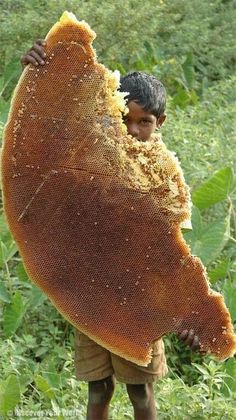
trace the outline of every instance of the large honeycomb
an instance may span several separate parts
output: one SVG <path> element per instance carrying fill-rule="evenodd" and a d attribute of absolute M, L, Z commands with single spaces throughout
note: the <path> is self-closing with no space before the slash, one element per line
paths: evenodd
<path fill-rule="evenodd" d="M 46 293 L 57 308 L 75 327 L 109 350 L 140 365 L 147 365 L 151 357 L 151 342 L 165 334 L 192 328 L 199 337 L 202 349 L 222 359 L 232 356 L 236 350 L 236 340 L 228 311 L 221 295 L 210 290 L 205 269 L 199 259 L 193 256 L 183 238 L 180 226 L 190 218 L 189 194 L 177 159 L 166 148 L 160 137 L 154 135 L 149 142 L 139 142 L 127 134 L 121 118 L 126 109 L 122 94 L 117 91 L 118 84 L 117 77 L 98 62 L 91 44 L 96 35 L 85 22 L 78 22 L 73 15 L 66 12 L 47 34 L 47 63 L 38 69 L 30 65 L 24 70 L 14 94 L 8 121 L 5 130 L 2 169 L 4 206 L 10 229 L 16 241 L 29 276 Z"/>

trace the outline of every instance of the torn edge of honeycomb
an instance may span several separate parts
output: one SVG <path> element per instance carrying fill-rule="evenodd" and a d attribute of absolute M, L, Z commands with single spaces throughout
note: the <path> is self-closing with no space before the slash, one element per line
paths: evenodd
<path fill-rule="evenodd" d="M 162 141 L 160 134 L 153 134 L 150 140 L 145 142 L 140 141 L 127 134 L 127 129 L 123 121 L 122 116 L 128 113 L 125 97 L 127 92 L 119 92 L 119 71 L 112 72 L 100 63 L 96 64 L 104 69 L 104 84 L 96 99 L 99 105 L 99 114 L 104 113 L 110 118 L 110 125 L 106 128 L 102 127 L 98 124 L 96 128 L 101 131 L 106 142 L 115 148 L 118 153 L 119 157 L 121 171 L 119 175 L 122 177 L 127 187 L 144 192 L 154 192 L 159 188 L 163 188 L 166 193 L 154 198 L 159 208 L 163 208 L 175 215 L 173 221 L 181 223 L 191 220 L 191 204 L 189 188 L 186 184 L 184 178 L 183 173 L 178 160 L 174 153 L 168 150 Z M 86 22 L 80 22 L 76 21 L 77 28 L 92 32 L 89 26 Z M 91 42 L 95 38 L 91 36 Z M 53 27 L 49 33 L 53 32 Z M 116 133 L 113 131 L 115 126 Z M 65 24 L 67 20 L 63 20 Z"/>
<path fill-rule="evenodd" d="M 182 223 L 191 219 L 191 204 L 189 187 L 186 185 L 181 167 L 177 158 L 173 152 L 169 151 L 163 142 L 160 134 L 153 134 L 150 140 L 146 141 L 140 141 L 127 134 L 127 129 L 121 117 L 128 112 L 126 105 L 125 97 L 126 93 L 119 92 L 119 81 L 116 74 L 105 69 L 105 88 L 106 94 L 104 98 L 105 103 L 103 105 L 106 112 L 113 120 L 113 124 L 118 132 L 118 136 L 112 136 L 107 133 L 107 142 L 114 146 L 118 153 L 119 157 L 121 171 L 120 175 L 128 188 L 140 191 L 144 193 L 152 192 L 154 200 L 159 208 L 166 209 L 168 214 L 172 214 L 174 217 L 170 218 L 172 221 Z M 166 193 L 160 194 L 161 189 Z M 113 138 L 117 139 L 116 142 Z"/>
<path fill-rule="evenodd" d="M 92 30 L 90 26 L 85 20 L 80 21 L 79 22 L 75 15 L 71 12 L 65 11 L 61 16 L 58 22 L 55 23 L 49 31 L 46 36 L 46 40 L 51 37 L 51 36 L 56 34 L 57 31 L 60 31 L 61 28 L 69 24 L 76 25 L 77 29 L 86 32 L 91 45 L 92 41 L 96 38 L 96 33 Z"/>

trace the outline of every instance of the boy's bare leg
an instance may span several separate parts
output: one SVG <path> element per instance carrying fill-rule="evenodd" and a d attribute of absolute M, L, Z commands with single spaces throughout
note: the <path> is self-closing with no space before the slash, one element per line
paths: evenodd
<path fill-rule="evenodd" d="M 156 412 L 154 394 L 153 385 L 151 382 L 146 384 L 142 384 L 138 385 L 126 384 L 129 397 L 134 409 L 134 416 L 135 420 L 157 420 Z"/>
<path fill-rule="evenodd" d="M 110 376 L 101 380 L 89 382 L 88 384 L 89 392 L 88 398 L 87 415 L 87 420 L 108 420 L 109 404 L 113 394 L 115 386 L 115 380 L 113 376 Z"/>

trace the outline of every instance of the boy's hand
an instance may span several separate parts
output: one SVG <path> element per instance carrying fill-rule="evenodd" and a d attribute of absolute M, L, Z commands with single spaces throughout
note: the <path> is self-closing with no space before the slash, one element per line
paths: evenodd
<path fill-rule="evenodd" d="M 197 335 L 195 335 L 194 330 L 190 329 L 192 330 L 185 330 L 178 334 L 178 338 L 186 344 L 190 346 L 191 350 L 196 351 L 200 351 L 200 346 L 199 339 Z"/>
<path fill-rule="evenodd" d="M 46 40 L 38 39 L 33 46 L 26 54 L 21 57 L 21 63 L 23 67 L 29 64 L 33 64 L 35 66 L 42 65 L 46 64 L 45 63 L 46 54 L 44 48 L 46 44 Z"/>

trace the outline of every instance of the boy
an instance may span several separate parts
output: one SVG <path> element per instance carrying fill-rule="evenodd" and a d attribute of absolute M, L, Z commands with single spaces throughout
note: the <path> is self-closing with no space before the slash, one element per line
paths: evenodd
<path fill-rule="evenodd" d="M 153 382 L 166 374 L 167 370 L 162 339 L 153 342 L 153 356 L 150 364 L 144 368 L 127 361 L 111 353 L 80 332 L 76 332 L 76 369 L 78 379 L 88 381 L 89 395 L 87 413 L 87 418 L 91 420 L 103 420 L 108 419 L 108 410 L 110 401 L 113 394 L 116 378 L 126 384 L 128 394 L 134 408 L 134 415 L 136 420 L 156 420 L 155 404 L 153 386 Z M 155 77 L 139 72 L 133 72 L 122 78 L 120 90 L 124 92 L 129 92 L 127 105 L 129 112 L 124 118 L 124 122 L 127 127 L 128 133 L 140 141 L 148 141 L 153 133 L 162 126 L 166 118 L 165 113 L 166 94 L 164 86 Z M 36 66 L 44 65 L 46 56 L 44 49 L 45 41 L 39 39 L 29 52 L 23 56 L 21 61 L 23 65 L 32 64 Z M 184 330 L 179 337 L 194 350 L 199 349 L 199 341 L 193 330 Z"/>

